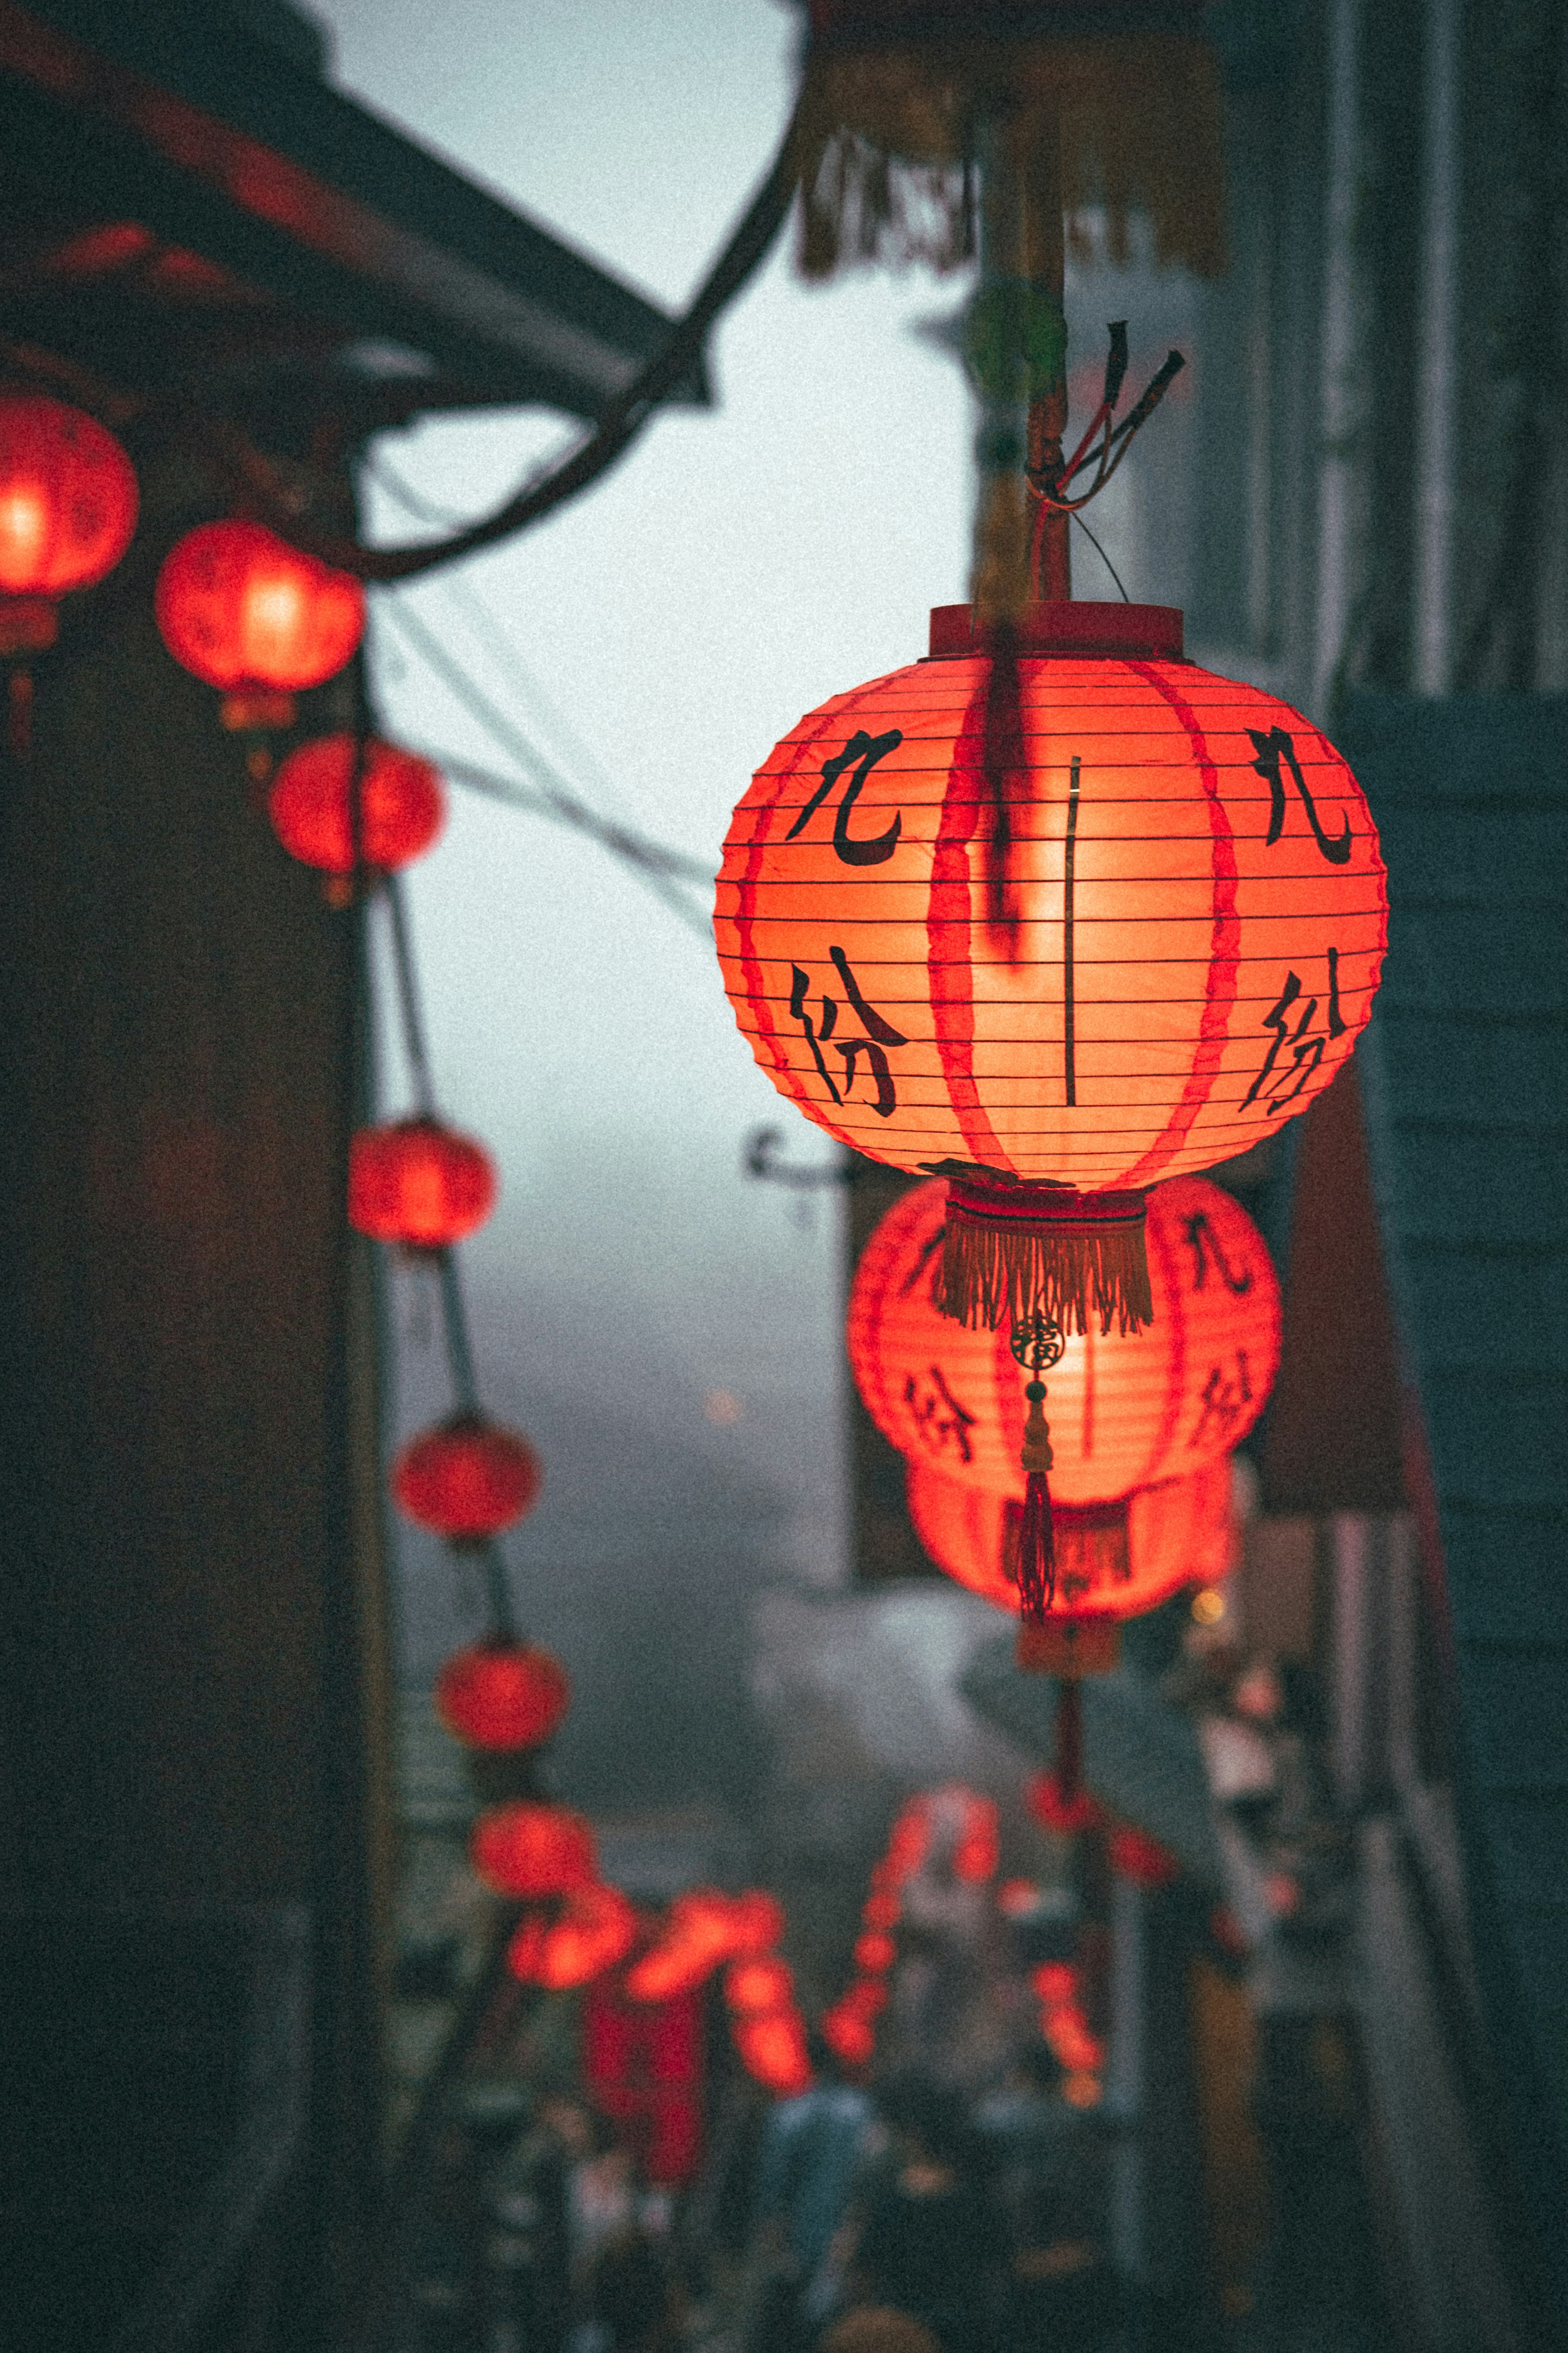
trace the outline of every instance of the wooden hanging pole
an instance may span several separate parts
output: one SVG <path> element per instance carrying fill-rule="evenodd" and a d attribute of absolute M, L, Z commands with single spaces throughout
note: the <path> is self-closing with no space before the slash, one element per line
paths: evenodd
<path fill-rule="evenodd" d="M 1027 411 L 1026 461 L 1028 475 L 1036 481 L 1055 482 L 1060 475 L 1068 411 L 1065 311 L 1065 232 L 1059 107 L 1052 103 L 1031 115 L 1032 150 L 1021 172 L 1026 275 L 1031 287 L 1047 300 L 1060 324 L 1055 363 L 1045 384 L 1035 385 Z M 1042 600 L 1071 599 L 1070 516 L 1035 500 L 1031 538 L 1032 596 Z"/>

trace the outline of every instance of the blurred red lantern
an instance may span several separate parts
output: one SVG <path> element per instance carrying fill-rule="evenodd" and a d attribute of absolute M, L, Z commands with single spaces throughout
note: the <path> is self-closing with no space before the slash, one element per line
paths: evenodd
<path fill-rule="evenodd" d="M 1031 1973 L 1030 1983 L 1042 2003 L 1049 2009 L 1074 2001 L 1077 1992 L 1079 1973 L 1071 1963 L 1053 1961 L 1040 1964 Z"/>
<path fill-rule="evenodd" d="M 415 1250 L 439 1250 L 464 1239 L 485 1222 L 495 1204 L 498 1187 L 494 1161 L 484 1146 L 432 1117 L 422 1116 L 358 1131 L 351 1140 L 347 1211 L 353 1228 L 374 1240 Z"/>
<path fill-rule="evenodd" d="M 484 1810 L 477 1817 L 470 1834 L 469 1855 L 476 1874 L 494 1891 L 521 1900 L 571 1894 L 594 1883 L 597 1878 L 596 1846 L 591 1824 L 580 1815 L 565 1808 L 533 1800 L 517 1800 Z"/>
<path fill-rule="evenodd" d="M 300 552 L 256 522 L 236 519 L 202 525 L 183 536 L 163 562 L 154 591 L 154 614 L 167 649 L 184 667 L 229 697 L 225 723 L 244 726 L 291 724 L 293 692 L 321 684 L 344 668 L 362 640 L 364 620 L 364 593 L 358 580 Z"/>
<path fill-rule="evenodd" d="M 735 1901 L 717 1889 L 699 1888 L 687 1891 L 671 1903 L 659 1937 L 626 1974 L 626 1990 L 633 2000 L 641 2002 L 663 2001 L 697 1987 L 721 1964 L 737 1954 Z"/>
<path fill-rule="evenodd" d="M 1162 1843 L 1132 1825 L 1119 1825 L 1108 1835 L 1107 1849 L 1111 1868 L 1118 1875 L 1144 1889 L 1154 1890 L 1173 1883 L 1179 1876 L 1180 1865 L 1176 1857 Z"/>
<path fill-rule="evenodd" d="M 0 659 L 9 661 L 9 749 L 20 758 L 29 748 L 32 692 L 28 658 L 50 649 L 58 636 L 57 599 L 66 593 L 95 586 L 120 562 L 134 533 L 139 505 L 136 476 L 119 441 L 90 416 L 43 395 L 0 396 Z"/>
<path fill-rule="evenodd" d="M 552 1737 L 569 1709 L 571 1695 L 570 1679 L 558 1661 L 547 1651 L 510 1639 L 494 1638 L 456 1651 L 441 1667 L 434 1689 L 435 1712 L 449 1732 L 467 1746 L 482 1750 L 507 1751 L 539 1746 Z"/>
<path fill-rule="evenodd" d="M 794 2001 L 794 1978 L 788 1964 L 776 1957 L 738 1960 L 728 1968 L 724 1981 L 724 1997 L 729 2009 L 739 2013 L 759 2013 L 789 2007 Z"/>
<path fill-rule="evenodd" d="M 886 1980 L 879 1977 L 866 1977 L 855 1979 L 841 1998 L 841 2007 L 874 2020 L 887 2008 L 889 1997 Z"/>
<path fill-rule="evenodd" d="M 875 2053 L 876 2040 L 874 2028 L 863 2012 L 841 2001 L 822 2014 L 820 2031 L 824 2040 L 842 2063 L 851 2069 L 868 2065 Z"/>
<path fill-rule="evenodd" d="M 803 2021 L 795 2010 L 777 2010 L 759 2016 L 741 2016 L 732 2021 L 731 2031 L 736 2049 L 745 2067 L 754 2079 L 779 2096 L 794 2096 L 812 2086 L 813 2078 Z"/>
<path fill-rule="evenodd" d="M 89 415 L 43 395 L 0 395 L 0 651 L 41 651 L 53 643 L 56 631 L 54 601 L 66 593 L 95 586 L 119 563 L 134 534 L 139 505 L 137 477 L 119 440 Z M 25 600 L 35 611 L 16 612 L 12 600 Z"/>
<path fill-rule="evenodd" d="M 586 1983 L 621 1961 L 635 1943 L 637 1932 L 636 1909 L 620 1891 L 597 1882 L 569 1894 L 553 1921 L 534 1915 L 521 1924 L 508 1948 L 508 1966 L 518 1980 L 559 1991 Z"/>
<path fill-rule="evenodd" d="M 994 1801 L 970 1795 L 964 1829 L 953 1850 L 952 1865 L 955 1876 L 966 1883 L 980 1884 L 994 1877 L 999 1866 L 1000 1855 L 998 1813 Z"/>
<path fill-rule="evenodd" d="M 930 657 L 837 697 L 805 717 L 768 756 L 735 811 L 725 843 L 714 928 L 736 1019 L 770 1082 L 837 1140 L 896 1168 L 953 1172 L 944 1297 L 953 1316 L 995 1325 L 1045 1309 L 1068 1330 L 1149 1319 L 1140 1241 L 1141 1188 L 1241 1153 L 1327 1085 L 1367 1020 L 1384 953 L 1386 899 L 1375 830 L 1356 780 L 1317 727 L 1265 691 L 1212 675 L 1183 659 L 1181 615 L 1169 608 L 1073 602 L 1028 606 L 994 649 L 967 606 L 932 613 Z"/>
<path fill-rule="evenodd" d="M 400 869 L 425 852 L 438 836 L 445 819 L 445 793 L 439 771 L 423 757 L 374 739 L 364 744 L 360 782 L 360 837 L 356 861 L 353 816 L 353 786 L 358 749 L 354 736 L 345 733 L 314 739 L 295 748 L 280 765 L 269 790 L 268 814 L 281 845 L 295 860 L 335 877 L 348 876 L 359 867 L 382 872 Z"/>
<path fill-rule="evenodd" d="M 910 1800 L 896 1820 L 889 1834 L 885 1859 L 890 1882 L 900 1886 L 921 1868 L 930 1845 L 931 1827 L 928 1810 L 919 1798 Z"/>
<path fill-rule="evenodd" d="M 1064 2069 L 1076 2073 L 1095 2073 L 1101 2067 L 1105 2055 L 1104 2043 L 1092 2033 L 1077 2007 L 1064 2006 L 1048 2010 L 1042 2019 L 1042 2031 L 1048 2047 Z"/>
<path fill-rule="evenodd" d="M 787 1927 L 784 1912 L 777 1899 L 764 1890 L 747 1890 L 730 1901 L 731 1948 L 738 1956 L 761 1956 L 781 1942 Z"/>
<path fill-rule="evenodd" d="M 861 1917 L 863 1925 L 868 1929 L 886 1931 L 895 1926 L 900 1919 L 901 1907 L 898 1897 L 890 1894 L 876 1894 L 869 1897 L 862 1908 Z"/>
<path fill-rule="evenodd" d="M 532 1449 L 521 1435 L 472 1413 L 459 1414 L 407 1442 L 395 1458 L 391 1479 L 393 1496 L 407 1517 L 455 1544 L 479 1543 L 521 1520 L 536 1500 L 542 1482 L 541 1465 Z"/>
<path fill-rule="evenodd" d="M 1026 1806 L 1042 1827 L 1058 1835 L 1073 1835 L 1093 1828 L 1101 1818 L 1100 1806 L 1081 1786 L 1069 1792 L 1064 1789 L 1060 1778 L 1055 1771 L 1042 1771 L 1031 1777 L 1024 1790 Z"/>
<path fill-rule="evenodd" d="M 1057 1596 L 1051 1614 L 1062 1618 L 1089 1614 L 1121 1619 L 1149 1610 L 1187 1583 L 1218 1581 L 1229 1573 L 1236 1546 L 1230 1461 L 1226 1457 L 1186 1477 L 1137 1492 L 1121 1503 L 1100 1507 L 1056 1508 Z M 924 1546 L 939 1567 L 998 1608 L 1016 1611 L 1019 1597 L 1015 1567 L 1024 1500 L 964 1485 L 910 1462 L 906 1478 L 910 1514 Z"/>
<path fill-rule="evenodd" d="M 1139 1489 L 1187 1474 L 1233 1450 L 1261 1412 L 1279 1366 L 1280 1288 L 1259 1230 L 1229 1194 L 1201 1177 L 1160 1185 L 1148 1195 L 1146 1234 L 1153 1323 L 1127 1335 L 1089 1330 L 1068 1339 L 1047 1380 L 1054 1507 L 1110 1504 Z M 933 1296 L 947 1205 L 944 1186 L 935 1180 L 906 1193 L 883 1218 L 861 1256 L 851 1292 L 846 1335 L 855 1384 L 878 1426 L 909 1461 L 959 1482 L 1004 1493 L 1019 1491 L 1026 1398 L 1007 1331 L 970 1331 L 942 1315 Z"/>
<path fill-rule="evenodd" d="M 888 1971 L 897 1959 L 897 1946 L 895 1940 L 885 1933 L 870 1931 L 861 1935 L 856 1941 L 853 1950 L 854 1966 L 868 1976 Z"/>

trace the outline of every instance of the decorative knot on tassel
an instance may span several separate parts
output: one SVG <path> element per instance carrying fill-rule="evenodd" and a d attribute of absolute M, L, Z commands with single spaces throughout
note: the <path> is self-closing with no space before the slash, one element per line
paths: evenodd
<path fill-rule="evenodd" d="M 1021 1617 L 1026 1623 L 1042 1624 L 1053 1605 L 1056 1589 L 1056 1564 L 1051 1502 L 1047 1478 L 1054 1460 L 1044 1408 L 1047 1388 L 1041 1374 L 1060 1361 L 1066 1345 L 1063 1331 L 1054 1320 L 1039 1312 L 1015 1324 L 1010 1338 L 1011 1353 L 1031 1374 L 1025 1391 L 1028 1405 L 1020 1464 L 1026 1475 L 1026 1493 L 1017 1542 L 1016 1571 Z"/>
<path fill-rule="evenodd" d="M 1005 1321 L 1016 1326 L 1041 1314 L 1063 1333 L 1088 1332 L 1092 1314 L 1104 1335 L 1114 1327 L 1124 1335 L 1152 1322 L 1152 1305 L 1144 1240 L 1145 1196 L 1141 1190 L 1087 1194 L 1052 1182 L 1026 1182 L 1001 1172 L 948 1162 L 932 1172 L 949 1177 L 942 1273 L 934 1295 L 941 1313 L 970 1328 L 994 1329 Z"/>

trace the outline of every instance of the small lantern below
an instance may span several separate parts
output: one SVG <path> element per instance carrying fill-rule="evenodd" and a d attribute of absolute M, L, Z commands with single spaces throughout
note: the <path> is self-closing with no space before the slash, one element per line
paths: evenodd
<path fill-rule="evenodd" d="M 489 1216 L 499 1192 L 494 1161 L 483 1145 L 431 1117 L 419 1117 L 359 1130 L 353 1138 L 350 1150 L 348 1214 L 354 1228 L 373 1240 L 413 1250 L 433 1250 L 449 1247 L 477 1230 Z"/>
<path fill-rule="evenodd" d="M 571 1894 L 597 1883 L 597 1859 L 594 1831 L 585 1818 L 563 1807 L 531 1800 L 518 1800 L 483 1810 L 474 1822 L 469 1841 L 469 1858 L 477 1876 L 496 1893 L 519 1900 L 533 1900 Z"/>
<path fill-rule="evenodd" d="M 160 569 L 154 594 L 155 617 L 166 648 L 183 667 L 224 694 L 223 724 L 236 732 L 292 725 L 294 692 L 323 683 L 344 668 L 361 643 L 364 623 L 364 593 L 358 580 L 296 549 L 259 523 L 234 518 L 196 527 L 178 541 Z"/>
<path fill-rule="evenodd" d="M 477 1544 L 495 1536 L 525 1516 L 538 1496 L 542 1475 L 538 1457 L 521 1435 L 473 1413 L 463 1413 L 410 1440 L 397 1455 L 390 1482 L 395 1501 L 408 1518 L 456 1545 Z"/>
<path fill-rule="evenodd" d="M 381 874 L 402 868 L 430 849 L 445 822 L 445 792 L 439 771 L 427 760 L 373 738 L 360 746 L 353 735 L 343 732 L 301 744 L 280 764 L 268 794 L 268 814 L 279 840 L 291 857 L 333 878 L 348 878 L 360 869 Z M 354 814 L 356 761 L 359 765 L 357 840 Z"/>
<path fill-rule="evenodd" d="M 569 1710 L 571 1681 L 558 1661 L 546 1651 L 520 1641 L 494 1639 L 461 1650 L 444 1662 L 433 1692 L 437 1715 L 453 1736 L 471 1747 L 488 1751 L 508 1751 L 538 1746 L 552 1737 Z"/>

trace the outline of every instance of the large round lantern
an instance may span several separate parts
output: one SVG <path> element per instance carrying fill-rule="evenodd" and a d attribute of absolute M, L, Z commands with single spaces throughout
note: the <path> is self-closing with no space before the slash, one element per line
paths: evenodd
<path fill-rule="evenodd" d="M 167 649 L 184 668 L 225 694 L 224 723 L 237 728 L 291 724 L 293 692 L 323 683 L 344 667 L 362 641 L 364 621 L 364 593 L 358 580 L 294 548 L 259 522 L 237 519 L 204 524 L 184 534 L 163 563 L 154 591 L 154 614 Z"/>
<path fill-rule="evenodd" d="M 566 1672 L 551 1653 L 533 1645 L 502 1638 L 493 1638 L 457 1651 L 443 1663 L 435 1683 L 434 1704 L 438 1718 L 457 1739 L 476 1749 L 505 1752 L 539 1746 L 552 1737 L 569 1710 L 572 1688 Z"/>
<path fill-rule="evenodd" d="M 416 1250 L 440 1250 L 461 1240 L 484 1223 L 494 1206 L 498 1189 L 494 1161 L 483 1145 L 431 1117 L 417 1117 L 357 1131 L 350 1145 L 348 1213 L 354 1229 L 374 1240 Z"/>
<path fill-rule="evenodd" d="M 1153 1324 L 1136 1332 L 1101 1334 L 1096 1325 L 1068 1339 L 1048 1378 L 1052 1497 L 1056 1505 L 1103 1505 L 1216 1460 L 1236 1447 L 1263 1409 L 1278 1367 L 1280 1329 L 1279 1285 L 1263 1236 L 1233 1197 L 1205 1179 L 1181 1178 L 1156 1187 L 1148 1197 L 1147 1236 Z M 1005 1494 L 1017 1489 L 1026 1418 L 1020 1375 L 1005 1332 L 972 1331 L 942 1315 L 936 1296 L 947 1207 L 942 1185 L 935 1179 L 905 1194 L 883 1218 L 862 1254 L 850 1294 L 846 1336 L 856 1387 L 879 1429 L 909 1461 L 959 1482 Z"/>
<path fill-rule="evenodd" d="M 596 1847 L 592 1827 L 584 1817 L 565 1808 L 532 1800 L 517 1800 L 483 1810 L 475 1820 L 469 1839 L 469 1858 L 476 1874 L 493 1891 L 516 1899 L 531 1900 L 574 1893 L 595 1883 L 597 1876 Z"/>
<path fill-rule="evenodd" d="M 1190 1582 L 1219 1582 L 1230 1573 L 1236 1555 L 1231 1464 L 1224 1458 L 1186 1477 L 1135 1492 L 1121 1510 L 1056 1508 L 1057 1583 L 1053 1613 L 1059 1618 L 1089 1616 L 1121 1620 L 1151 1610 Z M 1016 1612 L 1019 1601 L 1016 1558 L 1025 1500 L 964 1485 L 912 1461 L 906 1475 L 910 1514 L 927 1553 L 948 1575 L 999 1609 Z"/>
<path fill-rule="evenodd" d="M 947 1314 L 992 1325 L 1044 1312 L 1068 1330 L 1149 1320 L 1140 1232 L 1143 1192 L 1152 1183 L 1207 1166 L 1256 1145 L 1329 1083 L 1367 1020 L 1386 934 L 1384 875 L 1364 795 L 1318 728 L 1264 690 L 1214 676 L 1183 659 L 1181 615 L 1166 607 L 1068 603 L 1031 606 L 999 642 L 978 641 L 969 607 L 935 611 L 928 659 L 833 699 L 801 721 L 766 759 L 733 815 L 718 885 L 716 933 L 728 994 L 760 1065 L 779 1090 L 844 1145 L 900 1168 L 952 1176 L 942 1296 Z"/>
<path fill-rule="evenodd" d="M 473 1413 L 461 1413 L 409 1441 L 395 1458 L 390 1483 L 395 1502 L 410 1519 L 455 1544 L 477 1544 L 497 1535 L 523 1517 L 536 1500 L 542 1476 L 537 1454 L 521 1435 Z"/>
<path fill-rule="evenodd" d="M 89 415 L 43 395 L 0 396 L 0 643 L 5 650 L 41 651 L 55 640 L 55 600 L 66 593 L 91 586 L 105 577 L 126 552 L 134 532 L 139 504 L 136 474 L 117 438 Z M 13 600 L 23 600 L 36 610 L 19 613 Z"/>
<path fill-rule="evenodd" d="M 563 1990 L 587 1983 L 623 1960 L 637 1941 L 637 1921 L 635 1907 L 618 1889 L 595 1883 L 568 1894 L 554 1920 L 533 1915 L 520 1925 L 508 1947 L 508 1967 L 518 1980 L 551 1990 Z"/>
<path fill-rule="evenodd" d="M 298 745 L 279 765 L 268 793 L 268 815 L 282 847 L 295 859 L 334 878 L 350 876 L 357 867 L 377 871 L 395 871 L 424 853 L 438 836 L 445 819 L 445 793 L 439 771 L 426 759 L 372 738 L 362 746 L 346 732 Z M 354 819 L 356 764 L 358 770 L 358 828 Z"/>

